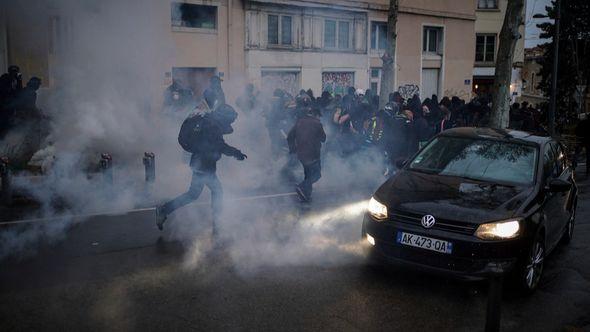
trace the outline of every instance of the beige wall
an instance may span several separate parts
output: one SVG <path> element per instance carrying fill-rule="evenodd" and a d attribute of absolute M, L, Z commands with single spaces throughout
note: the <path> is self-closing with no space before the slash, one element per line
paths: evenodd
<path fill-rule="evenodd" d="M 507 6 L 508 0 L 498 0 L 498 10 L 476 10 L 475 33 L 494 33 L 499 36 L 502 27 Z M 521 24 L 520 31 L 522 38 L 518 40 L 515 50 L 514 63 L 522 64 L 524 61 L 524 46 L 525 36 L 524 25 Z M 496 39 L 496 53 L 498 46 L 500 40 Z M 526 12 L 526 3 L 523 11 Z"/>
<path fill-rule="evenodd" d="M 40 16 L 34 21 L 27 19 L 21 19 L 23 15 L 23 4 L 3 6 L 0 10 L 6 15 L 0 16 L 2 20 L 0 23 L 0 42 L 5 41 L 0 49 L 4 49 L 5 44 L 7 49 L 3 50 L 1 66 L 15 65 L 19 66 L 23 75 L 23 85 L 27 82 L 30 77 L 35 76 L 39 77 L 43 80 L 44 88 L 50 84 L 49 43 L 49 33 L 50 19 L 49 15 L 44 16 Z M 39 1 L 33 1 L 30 5 L 35 7 L 39 6 Z"/>
<path fill-rule="evenodd" d="M 466 80 L 471 80 L 475 47 L 474 33 L 475 7 L 475 2 L 470 0 L 452 1 L 433 1 L 423 0 L 419 1 L 401 0 L 400 5 L 400 13 L 398 17 L 397 30 L 396 65 L 396 87 L 407 84 L 415 84 L 422 88 L 422 68 L 435 67 L 441 67 L 440 93 L 447 95 L 457 95 L 467 99 L 471 96 L 471 84 L 465 84 Z M 443 28 L 444 40 L 442 61 L 435 57 L 422 56 L 422 32 L 424 26 L 438 26 Z M 382 63 L 381 58 L 382 52 L 369 49 L 370 61 L 370 67 L 381 67 Z M 369 16 L 369 22 L 374 21 L 387 22 L 387 11 L 370 11 Z"/>
<path fill-rule="evenodd" d="M 398 36 L 396 54 L 397 80 L 397 86 L 408 84 L 418 84 L 422 88 L 422 68 L 438 67 L 436 59 L 422 58 L 422 32 L 423 26 L 439 26 L 443 28 L 444 40 L 441 72 L 440 93 L 444 95 L 456 95 L 465 98 L 469 98 L 471 94 L 471 84 L 465 85 L 465 80 L 471 80 L 475 46 L 473 38 L 469 37 L 473 35 L 473 21 L 465 20 L 440 18 L 420 15 L 403 14 L 399 16 L 398 27 Z"/>
<path fill-rule="evenodd" d="M 174 0 L 161 0 L 146 2 L 158 16 L 157 23 L 163 37 L 173 50 L 153 68 L 160 74 L 160 80 L 154 83 L 155 91 L 161 90 L 171 83 L 170 77 L 165 75 L 175 67 L 190 67 L 215 68 L 224 74 L 224 87 L 240 89 L 246 81 L 254 81 L 259 87 L 263 68 L 298 68 L 302 88 L 312 88 L 317 95 L 321 90 L 321 73 L 327 71 L 350 71 L 355 73 L 355 86 L 365 89 L 369 87 L 369 68 L 381 66 L 380 53 L 367 50 L 370 36 L 370 20 L 386 21 L 389 0 L 358 1 L 342 0 L 289 1 L 301 14 L 293 32 L 297 37 L 297 50 L 269 50 L 264 47 L 265 21 L 256 17 L 259 26 L 258 41 L 248 35 L 251 28 L 246 26 L 252 17 L 246 10 L 244 0 L 183 0 L 183 2 L 218 6 L 217 28 L 213 30 L 195 29 L 179 29 L 171 27 L 170 4 Z M 441 68 L 441 93 L 465 95 L 470 92 L 470 87 L 463 83 L 471 78 L 475 48 L 474 34 L 475 0 L 401 0 L 398 27 L 396 87 L 403 84 L 421 84 L 422 67 L 430 65 L 439 61 Z M 330 52 L 322 50 L 323 34 L 323 22 L 320 17 L 346 15 L 353 20 L 353 49 L 349 52 Z M 51 76 L 51 56 L 47 54 L 49 46 L 41 43 L 36 45 L 10 45 L 9 60 L 18 58 L 23 71 L 39 73 L 43 76 Z M 424 25 L 436 25 L 444 28 L 444 52 L 442 61 L 423 59 L 422 50 L 422 29 Z M 32 32 L 25 26 L 14 30 L 13 34 Z M 282 0 L 259 1 L 272 5 L 285 4 Z M 10 39 L 27 41 L 26 35 L 19 36 L 14 35 Z M 484 21 L 475 24 L 480 27 L 493 23 Z M 478 12 L 478 17 L 489 14 Z M 340 11 L 327 11 L 336 8 Z M 279 5 L 279 9 L 286 7 Z"/>
<path fill-rule="evenodd" d="M 154 9 L 163 16 L 161 20 L 168 23 L 163 28 L 169 31 L 169 35 L 175 47 L 174 56 L 166 60 L 163 72 L 169 72 L 172 67 L 198 67 L 215 68 L 224 74 L 224 79 L 229 81 L 234 79 L 239 80 L 243 78 L 245 70 L 244 51 L 244 22 L 243 1 L 235 0 L 186 0 L 187 3 L 213 5 L 218 7 L 217 15 L 217 29 L 213 30 L 201 29 L 179 29 L 171 26 L 170 17 L 170 3 L 175 1 L 168 0 L 159 2 L 159 8 Z M 228 20 L 228 15 L 232 18 Z M 231 9 L 231 13 L 227 12 Z"/>

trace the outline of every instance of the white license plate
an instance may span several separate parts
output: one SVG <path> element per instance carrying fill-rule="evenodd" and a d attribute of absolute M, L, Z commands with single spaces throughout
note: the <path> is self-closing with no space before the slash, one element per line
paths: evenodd
<path fill-rule="evenodd" d="M 396 242 L 401 244 L 438 252 L 448 254 L 452 254 L 453 244 L 450 242 L 446 241 L 423 236 L 409 233 L 402 232 L 398 232 Z"/>

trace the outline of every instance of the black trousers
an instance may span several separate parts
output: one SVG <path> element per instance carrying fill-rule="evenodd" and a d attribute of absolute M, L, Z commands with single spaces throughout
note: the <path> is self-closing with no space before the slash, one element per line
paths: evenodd
<path fill-rule="evenodd" d="M 302 163 L 304 170 L 304 180 L 298 185 L 307 197 L 311 197 L 312 191 L 312 185 L 316 182 L 321 178 L 321 160 L 316 161 L 309 164 Z"/>

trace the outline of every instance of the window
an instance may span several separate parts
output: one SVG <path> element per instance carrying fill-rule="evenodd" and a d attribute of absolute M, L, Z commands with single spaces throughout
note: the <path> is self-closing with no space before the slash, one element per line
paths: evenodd
<path fill-rule="evenodd" d="M 339 21 L 326 19 L 324 23 L 324 48 L 341 49 L 351 49 L 350 32 L 350 22 L 346 21 Z"/>
<path fill-rule="evenodd" d="M 268 43 L 271 44 L 278 44 L 279 37 L 279 17 L 275 15 L 269 15 L 268 18 Z"/>
<path fill-rule="evenodd" d="M 324 35 L 324 47 L 329 48 L 335 48 L 336 44 L 336 21 L 330 20 L 326 20 L 325 22 Z"/>
<path fill-rule="evenodd" d="M 371 71 L 371 78 L 379 79 L 378 78 L 380 77 L 380 73 L 381 69 L 377 68 L 372 68 Z"/>
<path fill-rule="evenodd" d="M 478 34 L 476 37 L 476 55 L 475 62 L 494 62 L 495 52 L 495 45 L 496 35 L 487 35 Z"/>
<path fill-rule="evenodd" d="M 282 16 L 281 19 L 281 44 L 286 45 L 291 45 L 292 43 L 292 20 L 291 16 Z"/>
<path fill-rule="evenodd" d="M 478 9 L 498 9 L 498 1 L 496 0 L 478 0 Z"/>
<path fill-rule="evenodd" d="M 545 178 L 551 177 L 555 178 L 559 176 L 560 174 L 558 167 L 557 161 L 557 157 L 554 144 L 548 144 L 545 146 L 544 157 L 544 174 Z"/>
<path fill-rule="evenodd" d="M 292 17 L 290 16 L 268 15 L 268 44 L 275 45 L 292 45 Z"/>
<path fill-rule="evenodd" d="M 376 93 L 377 94 L 379 93 L 380 83 L 381 72 L 381 68 L 371 68 L 370 71 L 370 79 L 369 81 L 370 85 L 370 89 Z"/>
<path fill-rule="evenodd" d="M 371 22 L 371 50 L 385 50 L 387 47 L 387 24 L 382 22 Z"/>
<path fill-rule="evenodd" d="M 348 49 L 349 47 L 349 36 L 350 26 L 349 22 L 343 21 L 342 21 L 338 23 L 338 48 L 341 49 Z"/>
<path fill-rule="evenodd" d="M 434 27 L 424 27 L 423 36 L 423 52 L 430 53 L 441 54 L 442 50 L 442 28 Z"/>
<path fill-rule="evenodd" d="M 217 6 L 198 5 L 194 4 L 173 2 L 171 5 L 171 21 L 173 27 L 199 28 L 206 29 L 216 29 L 217 19 Z"/>

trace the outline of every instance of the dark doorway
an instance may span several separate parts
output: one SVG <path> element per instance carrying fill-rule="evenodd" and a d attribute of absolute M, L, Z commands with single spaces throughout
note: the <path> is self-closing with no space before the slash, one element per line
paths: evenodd
<path fill-rule="evenodd" d="M 216 68 L 183 67 L 174 67 L 172 70 L 172 79 L 179 81 L 184 88 L 192 90 L 196 99 L 200 99 L 204 90 L 206 89 L 209 83 L 209 79 L 216 74 Z"/>

